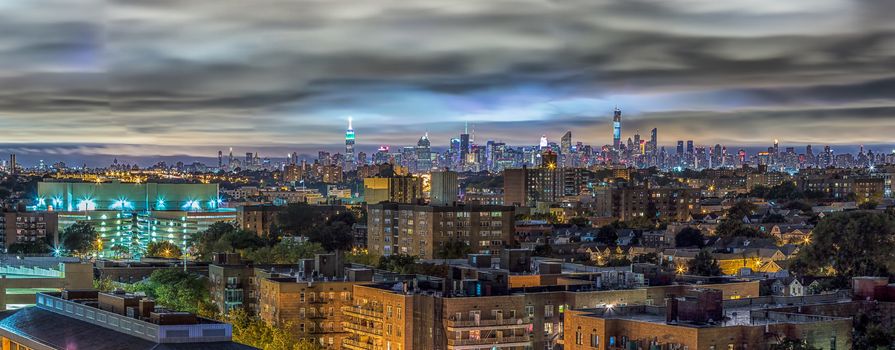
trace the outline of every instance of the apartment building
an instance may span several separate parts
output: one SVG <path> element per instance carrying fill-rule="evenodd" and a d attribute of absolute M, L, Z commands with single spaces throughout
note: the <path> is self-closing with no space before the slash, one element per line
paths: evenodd
<path fill-rule="evenodd" d="M 391 203 L 381 203 L 368 206 L 368 230 L 367 247 L 371 253 L 383 256 L 398 254 L 414 255 L 424 259 L 436 258 L 439 247 L 452 240 L 459 240 L 465 242 L 473 252 L 497 254 L 512 241 L 513 233 L 513 207 L 503 206 L 463 204 L 448 206 L 414 205 Z"/>

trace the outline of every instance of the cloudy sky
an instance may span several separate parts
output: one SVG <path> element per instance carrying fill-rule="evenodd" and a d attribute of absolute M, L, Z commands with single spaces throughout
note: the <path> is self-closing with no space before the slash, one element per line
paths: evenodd
<path fill-rule="evenodd" d="M 514 144 L 535 144 L 542 133 L 555 140 L 570 129 L 575 139 L 595 146 L 610 143 L 610 111 L 617 105 L 625 112 L 624 137 L 658 127 L 663 145 L 679 139 L 695 139 L 697 144 L 762 145 L 779 138 L 783 144 L 895 144 L 895 0 L 616 0 L 525 1 L 479 0 L 258 0 L 246 1 L 192 0 L 0 0 L 0 153 L 17 152 L 23 158 L 130 156 L 211 156 L 232 145 L 238 153 L 257 150 L 274 155 L 295 151 L 310 153 L 319 148 L 339 151 L 348 117 L 353 116 L 359 144 L 363 147 L 412 144 L 427 130 L 435 145 L 444 145 L 468 122 L 474 127 L 476 141 L 499 140 Z"/>

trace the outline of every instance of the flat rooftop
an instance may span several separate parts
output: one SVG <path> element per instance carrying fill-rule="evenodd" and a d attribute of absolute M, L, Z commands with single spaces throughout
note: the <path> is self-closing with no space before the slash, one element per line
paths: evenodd
<path fill-rule="evenodd" d="M 611 319 L 628 320 L 658 324 L 672 324 L 678 326 L 700 328 L 746 326 L 792 323 L 805 323 L 851 319 L 845 318 L 815 315 L 778 312 L 770 309 L 793 306 L 789 304 L 768 304 L 758 303 L 735 306 L 727 306 L 739 301 L 725 301 L 724 313 L 725 319 L 711 324 L 686 322 L 676 322 L 670 323 L 666 322 L 665 306 L 650 306 L 640 305 L 604 307 L 585 310 L 584 316 Z M 838 303 L 850 302 L 850 300 L 842 299 L 831 303 Z"/>

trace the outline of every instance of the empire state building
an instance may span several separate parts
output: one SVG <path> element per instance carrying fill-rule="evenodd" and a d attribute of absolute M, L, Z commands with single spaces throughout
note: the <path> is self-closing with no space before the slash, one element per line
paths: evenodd
<path fill-rule="evenodd" d="M 355 133 L 353 129 L 352 123 L 352 119 L 353 118 L 349 117 L 348 122 L 348 127 L 345 134 L 345 163 L 344 170 L 347 171 L 356 170 L 355 142 Z"/>

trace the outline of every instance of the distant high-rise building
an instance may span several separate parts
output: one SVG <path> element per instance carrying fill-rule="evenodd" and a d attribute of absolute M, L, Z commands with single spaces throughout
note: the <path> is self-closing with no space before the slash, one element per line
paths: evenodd
<path fill-rule="evenodd" d="M 567 131 L 563 136 L 561 139 L 561 148 L 560 153 L 563 154 L 567 154 L 571 153 L 572 145 L 572 136 L 571 131 Z"/>
<path fill-rule="evenodd" d="M 684 154 L 684 141 L 680 140 L 677 141 L 677 145 L 676 152 L 677 156 L 682 158 Z"/>
<path fill-rule="evenodd" d="M 548 147 L 549 144 L 547 139 L 546 135 L 542 135 L 539 141 L 539 149 L 543 149 Z"/>
<path fill-rule="evenodd" d="M 355 134 L 352 123 L 352 119 L 353 118 L 349 117 L 348 122 L 348 127 L 345 134 L 345 148 L 346 152 L 345 157 L 345 163 L 344 167 L 346 171 L 356 170 L 355 143 Z"/>
<path fill-rule="evenodd" d="M 223 153 L 220 149 L 218 152 L 218 168 L 221 169 L 223 168 Z"/>
<path fill-rule="evenodd" d="M 430 170 L 432 168 L 431 151 L 431 143 L 428 137 L 428 133 L 425 133 L 419 140 L 415 149 L 416 157 L 416 170 L 421 172 Z"/>
<path fill-rule="evenodd" d="M 470 137 L 468 129 L 468 124 L 467 122 L 464 132 L 460 136 L 459 164 L 464 164 L 466 160 L 467 155 L 470 150 Z"/>
<path fill-rule="evenodd" d="M 634 150 L 632 150 L 636 153 L 641 152 L 640 147 L 641 142 L 640 137 L 639 131 L 637 131 L 634 136 L 633 141 Z"/>
<path fill-rule="evenodd" d="M 651 136 L 650 140 L 651 148 L 651 152 L 655 152 L 658 150 L 657 137 L 657 128 L 653 128 L 651 131 Z"/>
<path fill-rule="evenodd" d="M 17 174 L 17 163 L 16 154 L 11 154 L 10 156 L 9 173 L 14 175 Z"/>
<path fill-rule="evenodd" d="M 616 107 L 614 111 L 613 122 L 613 146 L 617 149 L 621 149 L 621 113 L 620 109 Z"/>
<path fill-rule="evenodd" d="M 722 147 L 720 144 L 716 144 L 713 149 L 711 156 L 711 167 L 718 167 L 722 166 L 723 158 Z"/>
<path fill-rule="evenodd" d="M 451 205 L 459 198 L 459 186 L 458 173 L 451 171 L 434 171 L 431 173 L 430 184 L 430 204 L 434 206 Z"/>

